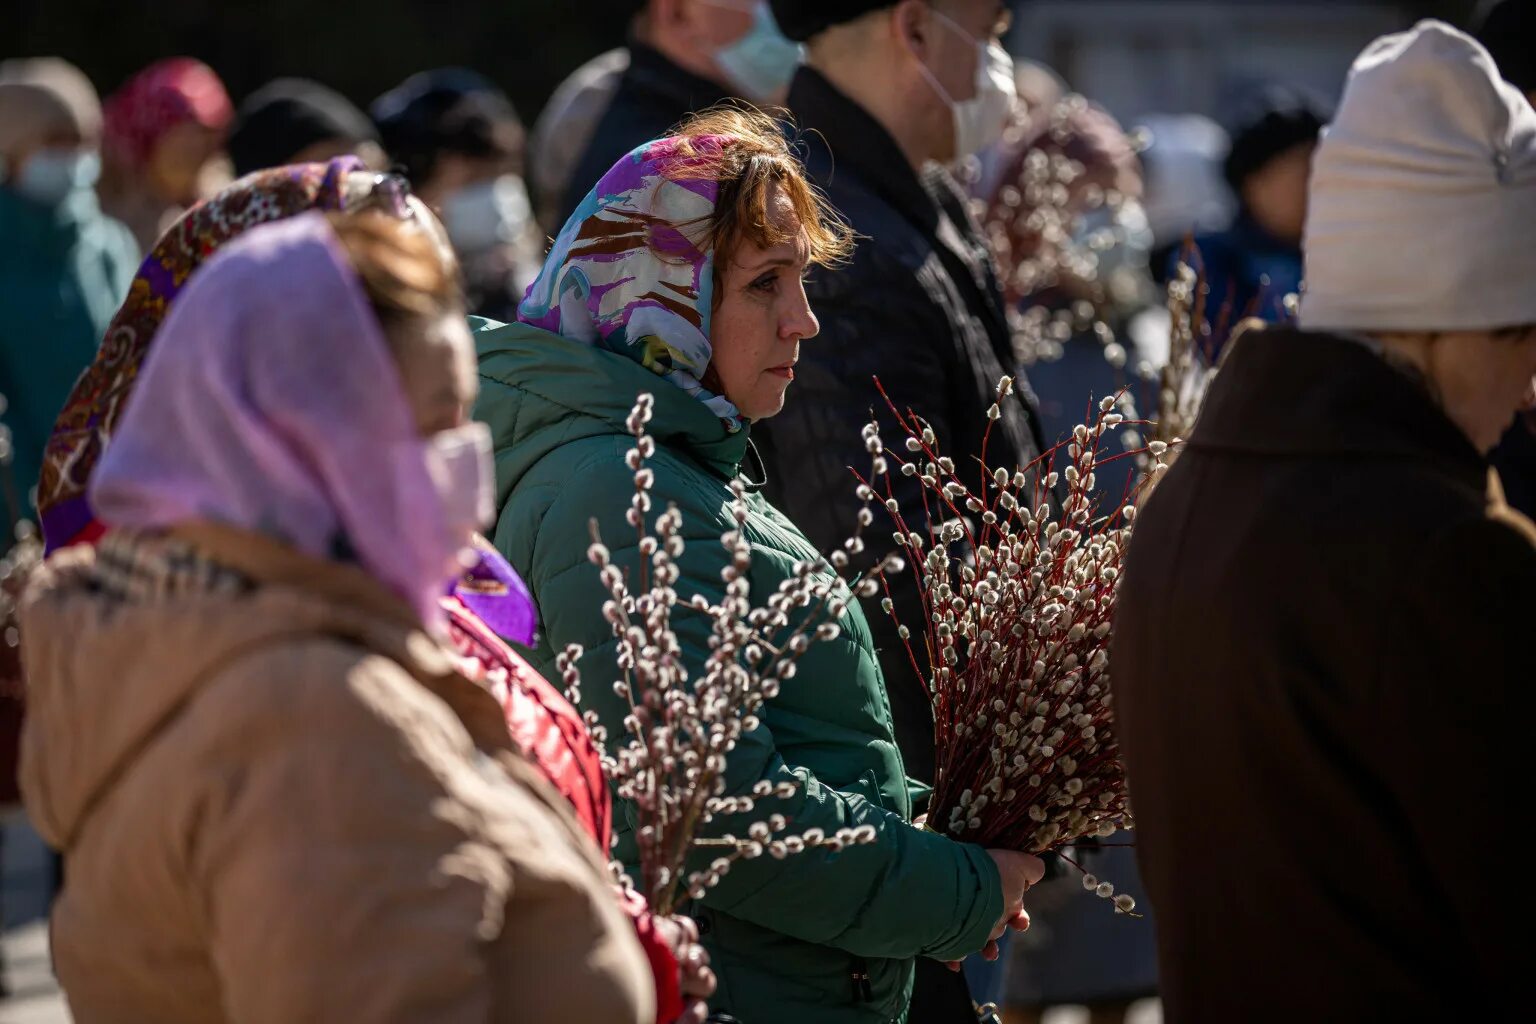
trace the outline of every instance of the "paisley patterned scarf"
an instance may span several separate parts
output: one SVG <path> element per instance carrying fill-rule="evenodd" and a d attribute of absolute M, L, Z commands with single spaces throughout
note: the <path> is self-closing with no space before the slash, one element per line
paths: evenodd
<path fill-rule="evenodd" d="M 284 219 L 310 209 L 339 210 L 347 203 L 347 173 L 363 169 L 357 158 L 348 155 L 324 164 L 295 165 L 253 173 L 187 213 L 156 243 L 132 283 L 128 297 L 109 326 L 93 363 L 76 383 L 46 446 L 37 502 L 49 551 L 69 544 L 97 527 L 86 496 L 87 485 L 119 420 L 150 345 L 168 309 L 193 272 L 218 249 L 256 224 Z"/>

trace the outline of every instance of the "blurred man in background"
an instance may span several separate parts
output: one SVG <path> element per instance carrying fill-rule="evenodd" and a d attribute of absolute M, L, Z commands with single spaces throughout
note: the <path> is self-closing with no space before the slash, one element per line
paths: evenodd
<path fill-rule="evenodd" d="M 630 61 L 629 50 L 619 47 L 602 53 L 586 62 L 562 81 L 540 112 L 529 139 L 527 180 L 533 195 L 535 214 L 546 236 L 555 237 L 563 225 L 562 216 L 566 190 L 577 163 L 584 154 L 602 117 L 611 103 Z"/>
<path fill-rule="evenodd" d="M 133 236 L 122 225 L 102 214 L 94 188 L 100 171 L 101 106 L 93 86 L 81 71 L 61 60 L 46 58 L 0 62 L 0 311 L 0 414 L 9 430 L 14 462 L 7 498 L 24 509 L 38 477 L 42 452 L 55 418 L 80 372 L 89 364 L 136 271 L 139 255 Z"/>
<path fill-rule="evenodd" d="M 315 81 L 298 78 L 275 79 L 242 101 L 227 145 L 237 178 L 256 170 L 293 163 L 323 162 L 337 156 L 355 154 L 374 170 L 383 170 L 389 165 L 375 127 L 366 114 L 339 93 Z"/>
<path fill-rule="evenodd" d="M 466 69 L 451 68 L 419 73 L 377 99 L 370 109 L 391 160 L 404 171 L 416 195 L 438 213 L 462 264 L 469 312 L 501 321 L 515 320 L 516 306 L 542 265 L 542 245 L 522 176 L 525 134 L 523 125 L 506 94 L 482 76 Z"/>
<path fill-rule="evenodd" d="M 1001 138 L 1016 99 L 1012 61 L 997 42 L 1007 27 L 1007 6 L 997 0 L 774 0 L 774 14 L 790 39 L 807 43 L 807 63 L 796 74 L 787 100 L 812 177 L 861 237 L 849 265 L 816 272 L 806 286 L 821 334 L 801 349 L 796 391 L 779 417 L 754 429 L 765 456 L 769 498 L 803 528 L 819 550 L 835 550 L 852 529 L 857 506 L 849 467 L 868 465 L 860 430 L 881 402 L 871 381 L 876 376 L 900 409 L 910 408 L 929 422 L 958 467 L 974 467 L 999 378 L 1015 371 L 1008 320 L 988 246 L 957 182 L 942 166 L 980 153 Z M 891 702 L 895 733 L 910 776 L 931 783 L 935 766 L 930 699 L 890 616 L 872 608 L 870 617 Z M 1004 399 L 987 454 L 990 465 L 1012 468 L 1030 462 L 1040 450 L 1031 398 Z M 929 1022 L 975 1019 L 962 978 L 920 961 L 911 1020 Z M 904 573 L 891 580 L 897 614 L 918 634 L 924 616 L 913 576 Z M 902 477 L 897 496 L 906 515 L 920 521 L 924 506 L 915 480 Z"/>
<path fill-rule="evenodd" d="M 147 252 L 162 234 L 187 208 L 228 184 L 232 172 L 223 145 L 235 109 L 218 75 L 203 62 L 182 56 L 156 62 L 130 78 L 104 103 L 103 174 L 98 190 L 103 210 L 130 228 L 142 252 Z"/>
<path fill-rule="evenodd" d="M 1203 310 L 1209 354 L 1218 354 L 1232 327 L 1244 317 L 1255 316 L 1272 323 L 1289 320 L 1284 298 L 1300 290 L 1302 265 L 1301 244 L 1307 209 L 1307 189 L 1312 157 L 1327 113 L 1308 96 L 1276 86 L 1267 88 L 1249 100 L 1248 112 L 1234 131 L 1224 166 L 1226 181 L 1239 202 L 1235 222 L 1224 231 L 1194 238 L 1207 290 Z"/>
<path fill-rule="evenodd" d="M 783 37 L 765 0 L 647 0 L 633 25 L 628 65 L 616 85 L 613 96 L 565 185 L 559 218 L 561 225 L 585 195 L 619 158 L 640 144 L 662 135 L 688 115 L 734 96 L 760 105 L 781 101 L 800 58 L 799 48 Z"/>

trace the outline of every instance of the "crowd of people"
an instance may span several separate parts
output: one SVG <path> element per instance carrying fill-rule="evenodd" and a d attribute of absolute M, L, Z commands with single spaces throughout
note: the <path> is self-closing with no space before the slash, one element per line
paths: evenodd
<path fill-rule="evenodd" d="M 1519 860 L 1498 835 L 1518 777 L 1519 650 L 1536 572 L 1535 304 L 1523 274 L 1536 260 L 1524 217 L 1536 213 L 1536 113 L 1529 10 L 1512 0 L 1485 6 L 1473 36 L 1433 20 L 1373 42 L 1357 60 L 1337 108 L 1278 84 L 1253 95 L 1220 153 L 1188 118 L 1140 140 L 1042 66 L 1014 62 L 1001 0 L 645 0 L 624 48 L 596 56 L 560 85 L 531 129 L 492 80 L 462 67 L 416 73 L 363 108 L 316 81 L 278 78 L 235 103 L 213 69 L 189 56 L 156 61 L 102 99 L 83 72 L 54 57 L 0 62 L 0 470 L 14 539 L 43 538 L 48 558 L 5 592 L 7 705 L 25 704 L 18 772 L 28 815 L 65 865 L 50 929 L 55 969 L 77 1020 L 480 1020 L 775 1024 L 1021 1024 L 1066 1001 L 1108 1024 L 1154 993 L 1174 1021 L 1388 1019 L 1500 1010 L 1518 982 Z M 873 842 L 741 863 L 679 915 L 655 915 L 607 863 L 635 866 L 641 836 L 607 783 L 594 731 L 628 731 L 603 583 L 588 557 L 595 521 L 620 572 L 640 573 L 652 555 L 628 517 L 641 453 L 655 500 L 683 517 L 676 590 L 714 596 L 739 571 L 761 605 L 818 553 L 847 548 L 871 408 L 917 413 L 956 463 L 1031 468 L 1103 396 L 1142 389 L 1169 346 L 1158 282 L 1193 274 L 1201 357 L 1219 367 L 1196 428 L 1139 516 L 1120 598 L 1111 673 L 1137 824 L 1136 849 L 1089 852 L 1152 909 L 1136 921 L 1053 897 L 1080 884 L 1055 858 L 958 842 L 921 824 L 936 761 L 928 687 L 897 626 L 927 614 L 912 574 L 890 576 L 884 602 L 850 602 L 834 641 L 813 646 L 727 757 L 729 794 L 796 784 L 775 809 L 800 829 L 868 828 Z M 678 617 L 674 656 L 697 672 L 717 642 L 705 617 Z M 1215 225 L 1188 161 L 1225 180 L 1235 213 Z M 585 648 L 581 708 L 551 683 L 570 644 Z M 1106 495 L 1137 486 L 1133 459 L 1100 469 Z M 639 395 L 651 395 L 648 450 L 632 452 Z M 924 508 L 919 480 L 900 479 L 900 506 Z M 750 542 L 749 565 L 717 541 L 730 532 Z"/>

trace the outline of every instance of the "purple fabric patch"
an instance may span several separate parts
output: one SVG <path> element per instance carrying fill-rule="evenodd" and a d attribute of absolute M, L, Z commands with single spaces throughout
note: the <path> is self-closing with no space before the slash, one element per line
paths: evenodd
<path fill-rule="evenodd" d="M 507 560 L 488 545 L 476 545 L 481 560 L 454 584 L 453 593 L 497 634 L 528 648 L 534 645 L 537 627 L 537 610 L 527 586 Z"/>

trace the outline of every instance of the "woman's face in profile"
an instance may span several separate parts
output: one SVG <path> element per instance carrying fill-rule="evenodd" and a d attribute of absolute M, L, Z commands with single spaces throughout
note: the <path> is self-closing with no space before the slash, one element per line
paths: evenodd
<path fill-rule="evenodd" d="M 749 420 L 765 419 L 781 412 L 798 357 L 800 340 L 815 337 L 820 327 L 809 305 L 802 279 L 809 261 L 809 244 L 790 200 L 774 185 L 767 200 L 772 224 L 792 239 L 766 249 L 745 238 L 733 253 L 719 263 L 719 300 L 712 314 L 710 374 L 726 398 Z"/>
<path fill-rule="evenodd" d="M 394 356 L 418 431 L 423 438 L 463 425 L 467 421 L 478 392 L 477 357 L 464 310 L 456 305 L 434 317 L 408 318 L 384 327 L 389 347 Z M 445 232 L 427 206 L 415 195 L 405 197 L 408 219 L 433 240 L 441 259 L 451 266 L 454 258 Z M 377 176 L 366 172 L 352 175 L 359 196 L 367 195 L 377 187 Z"/>
<path fill-rule="evenodd" d="M 390 347 L 394 353 L 406 395 L 420 434 L 424 438 L 465 424 L 478 392 L 477 366 L 473 340 L 462 311 L 452 310 L 430 320 L 405 320 L 388 328 Z"/>

